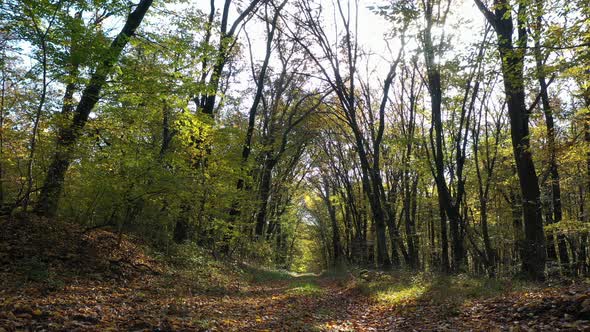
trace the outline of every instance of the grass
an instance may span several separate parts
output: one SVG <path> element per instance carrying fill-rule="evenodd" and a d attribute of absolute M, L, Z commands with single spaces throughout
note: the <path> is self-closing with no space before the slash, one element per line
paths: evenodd
<path fill-rule="evenodd" d="M 357 286 L 361 292 L 379 303 L 393 305 L 417 299 L 425 293 L 429 286 L 429 284 L 422 278 L 412 277 L 411 275 L 401 274 L 381 274 L 374 278 L 360 282 Z"/>
<path fill-rule="evenodd" d="M 286 293 L 289 295 L 298 296 L 321 296 L 325 291 L 315 282 L 316 276 L 312 274 L 306 274 L 300 275 L 282 270 L 273 270 L 248 266 L 244 268 L 245 273 L 250 281 L 256 283 L 261 284 L 271 282 L 282 281 L 289 282 Z"/>
<path fill-rule="evenodd" d="M 439 276 L 433 279 L 428 294 L 435 302 L 441 302 L 448 300 L 458 301 L 491 297 L 520 288 L 522 285 L 506 280 L 498 279 L 480 278 L 464 275 L 452 276 L 454 277 L 444 276 Z"/>
<path fill-rule="evenodd" d="M 261 268 L 257 268 L 248 266 L 243 269 L 245 274 L 247 275 L 248 279 L 255 283 L 262 283 L 276 281 L 287 280 L 294 279 L 293 275 L 286 271 L 282 270 L 274 270 Z"/>
<path fill-rule="evenodd" d="M 318 284 L 310 280 L 296 280 L 291 282 L 287 291 L 287 294 L 297 296 L 305 296 L 318 297 L 324 294 L 325 290 L 321 288 Z"/>
<path fill-rule="evenodd" d="M 419 298 L 421 296 L 425 293 L 427 287 L 419 284 L 403 285 L 397 284 L 399 285 L 374 285 L 370 286 L 369 291 L 373 293 L 373 298 L 381 303 L 396 304 Z"/>
<path fill-rule="evenodd" d="M 450 276 L 444 276 L 428 274 L 411 274 L 407 272 L 397 272 L 388 274 L 382 274 L 369 280 L 361 281 L 357 286 L 361 292 L 370 297 L 379 303 L 393 305 L 410 302 L 424 298 L 436 304 L 445 304 L 458 305 L 469 300 L 492 297 L 527 286 L 523 284 L 516 284 L 508 280 L 481 278 L 466 275 Z"/>

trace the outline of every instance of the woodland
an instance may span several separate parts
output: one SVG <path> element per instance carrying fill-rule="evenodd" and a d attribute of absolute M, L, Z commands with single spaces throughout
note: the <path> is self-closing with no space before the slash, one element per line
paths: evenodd
<path fill-rule="evenodd" d="M 0 5 L 0 331 L 480 331 L 589 331 L 590 325 L 590 4 L 585 0 L 5 0 Z"/>

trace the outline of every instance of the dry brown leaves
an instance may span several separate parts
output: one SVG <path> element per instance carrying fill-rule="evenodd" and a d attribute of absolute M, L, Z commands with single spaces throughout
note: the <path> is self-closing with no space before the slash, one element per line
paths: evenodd
<path fill-rule="evenodd" d="M 40 227 L 61 227 L 46 224 L 24 227 L 19 224 L 4 224 L 4 231 L 0 237 L 0 281 L 0 331 L 293 331 L 586 331 L 590 331 L 590 290 L 585 283 L 567 287 L 537 288 L 479 300 L 467 300 L 461 303 L 434 302 L 426 297 L 393 305 L 385 305 L 371 300 L 346 280 L 307 276 L 305 281 L 322 291 L 313 294 L 293 292 L 292 283 L 298 280 L 278 280 L 259 283 L 236 280 L 222 292 L 213 293 L 195 289 L 185 275 L 173 274 L 149 258 L 135 240 L 106 231 L 95 231 L 81 236 L 80 229 L 63 229 L 61 234 L 71 234 L 71 240 L 79 235 L 79 242 L 51 239 L 51 235 L 40 240 Z M 39 255 L 52 270 L 60 273 L 89 270 L 90 274 L 69 274 L 61 287 L 50 287 L 45 283 L 23 279 L 16 266 L 28 255 Z"/>

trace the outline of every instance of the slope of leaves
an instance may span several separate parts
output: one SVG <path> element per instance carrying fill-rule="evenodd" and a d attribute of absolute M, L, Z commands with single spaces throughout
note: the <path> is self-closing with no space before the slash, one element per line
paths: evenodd
<path fill-rule="evenodd" d="M 42 282 L 47 283 L 48 280 L 57 280 L 67 281 L 72 278 L 86 277 L 113 278 L 131 278 L 144 273 L 160 273 L 162 268 L 155 260 L 144 253 L 146 246 L 136 238 L 124 234 L 98 228 L 90 229 L 84 229 L 75 224 L 26 215 L 19 218 L 14 218 L 0 221 L 0 262 L 2 267 L 0 273 L 14 273 L 19 277 L 19 282 Z"/>

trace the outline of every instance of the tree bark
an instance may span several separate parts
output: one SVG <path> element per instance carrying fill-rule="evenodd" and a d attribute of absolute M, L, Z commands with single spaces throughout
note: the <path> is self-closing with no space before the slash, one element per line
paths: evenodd
<path fill-rule="evenodd" d="M 448 240 L 447 221 L 446 214 L 444 209 L 440 208 L 439 210 L 440 218 L 440 228 L 441 236 L 440 240 L 441 250 L 441 271 L 444 273 L 448 273 L 452 270 L 450 268 L 449 255 Z M 439 206 L 442 206 L 441 200 L 441 196 L 439 194 Z"/>
<path fill-rule="evenodd" d="M 340 239 L 340 235 L 338 223 L 336 215 L 336 210 L 331 201 L 331 193 L 327 178 L 323 180 L 325 192 L 323 198 L 327 208 L 332 230 L 332 236 L 333 266 L 338 267 L 342 262 L 342 247 Z"/>
<path fill-rule="evenodd" d="M 6 78 L 7 78 L 4 64 L 6 63 L 5 58 L 5 54 L 2 50 L 0 62 L 3 64 L 1 73 L 0 82 L 0 122 L 0 214 L 5 212 L 4 211 L 4 161 L 6 158 L 4 154 L 4 131 L 5 109 L 6 85 Z"/>

